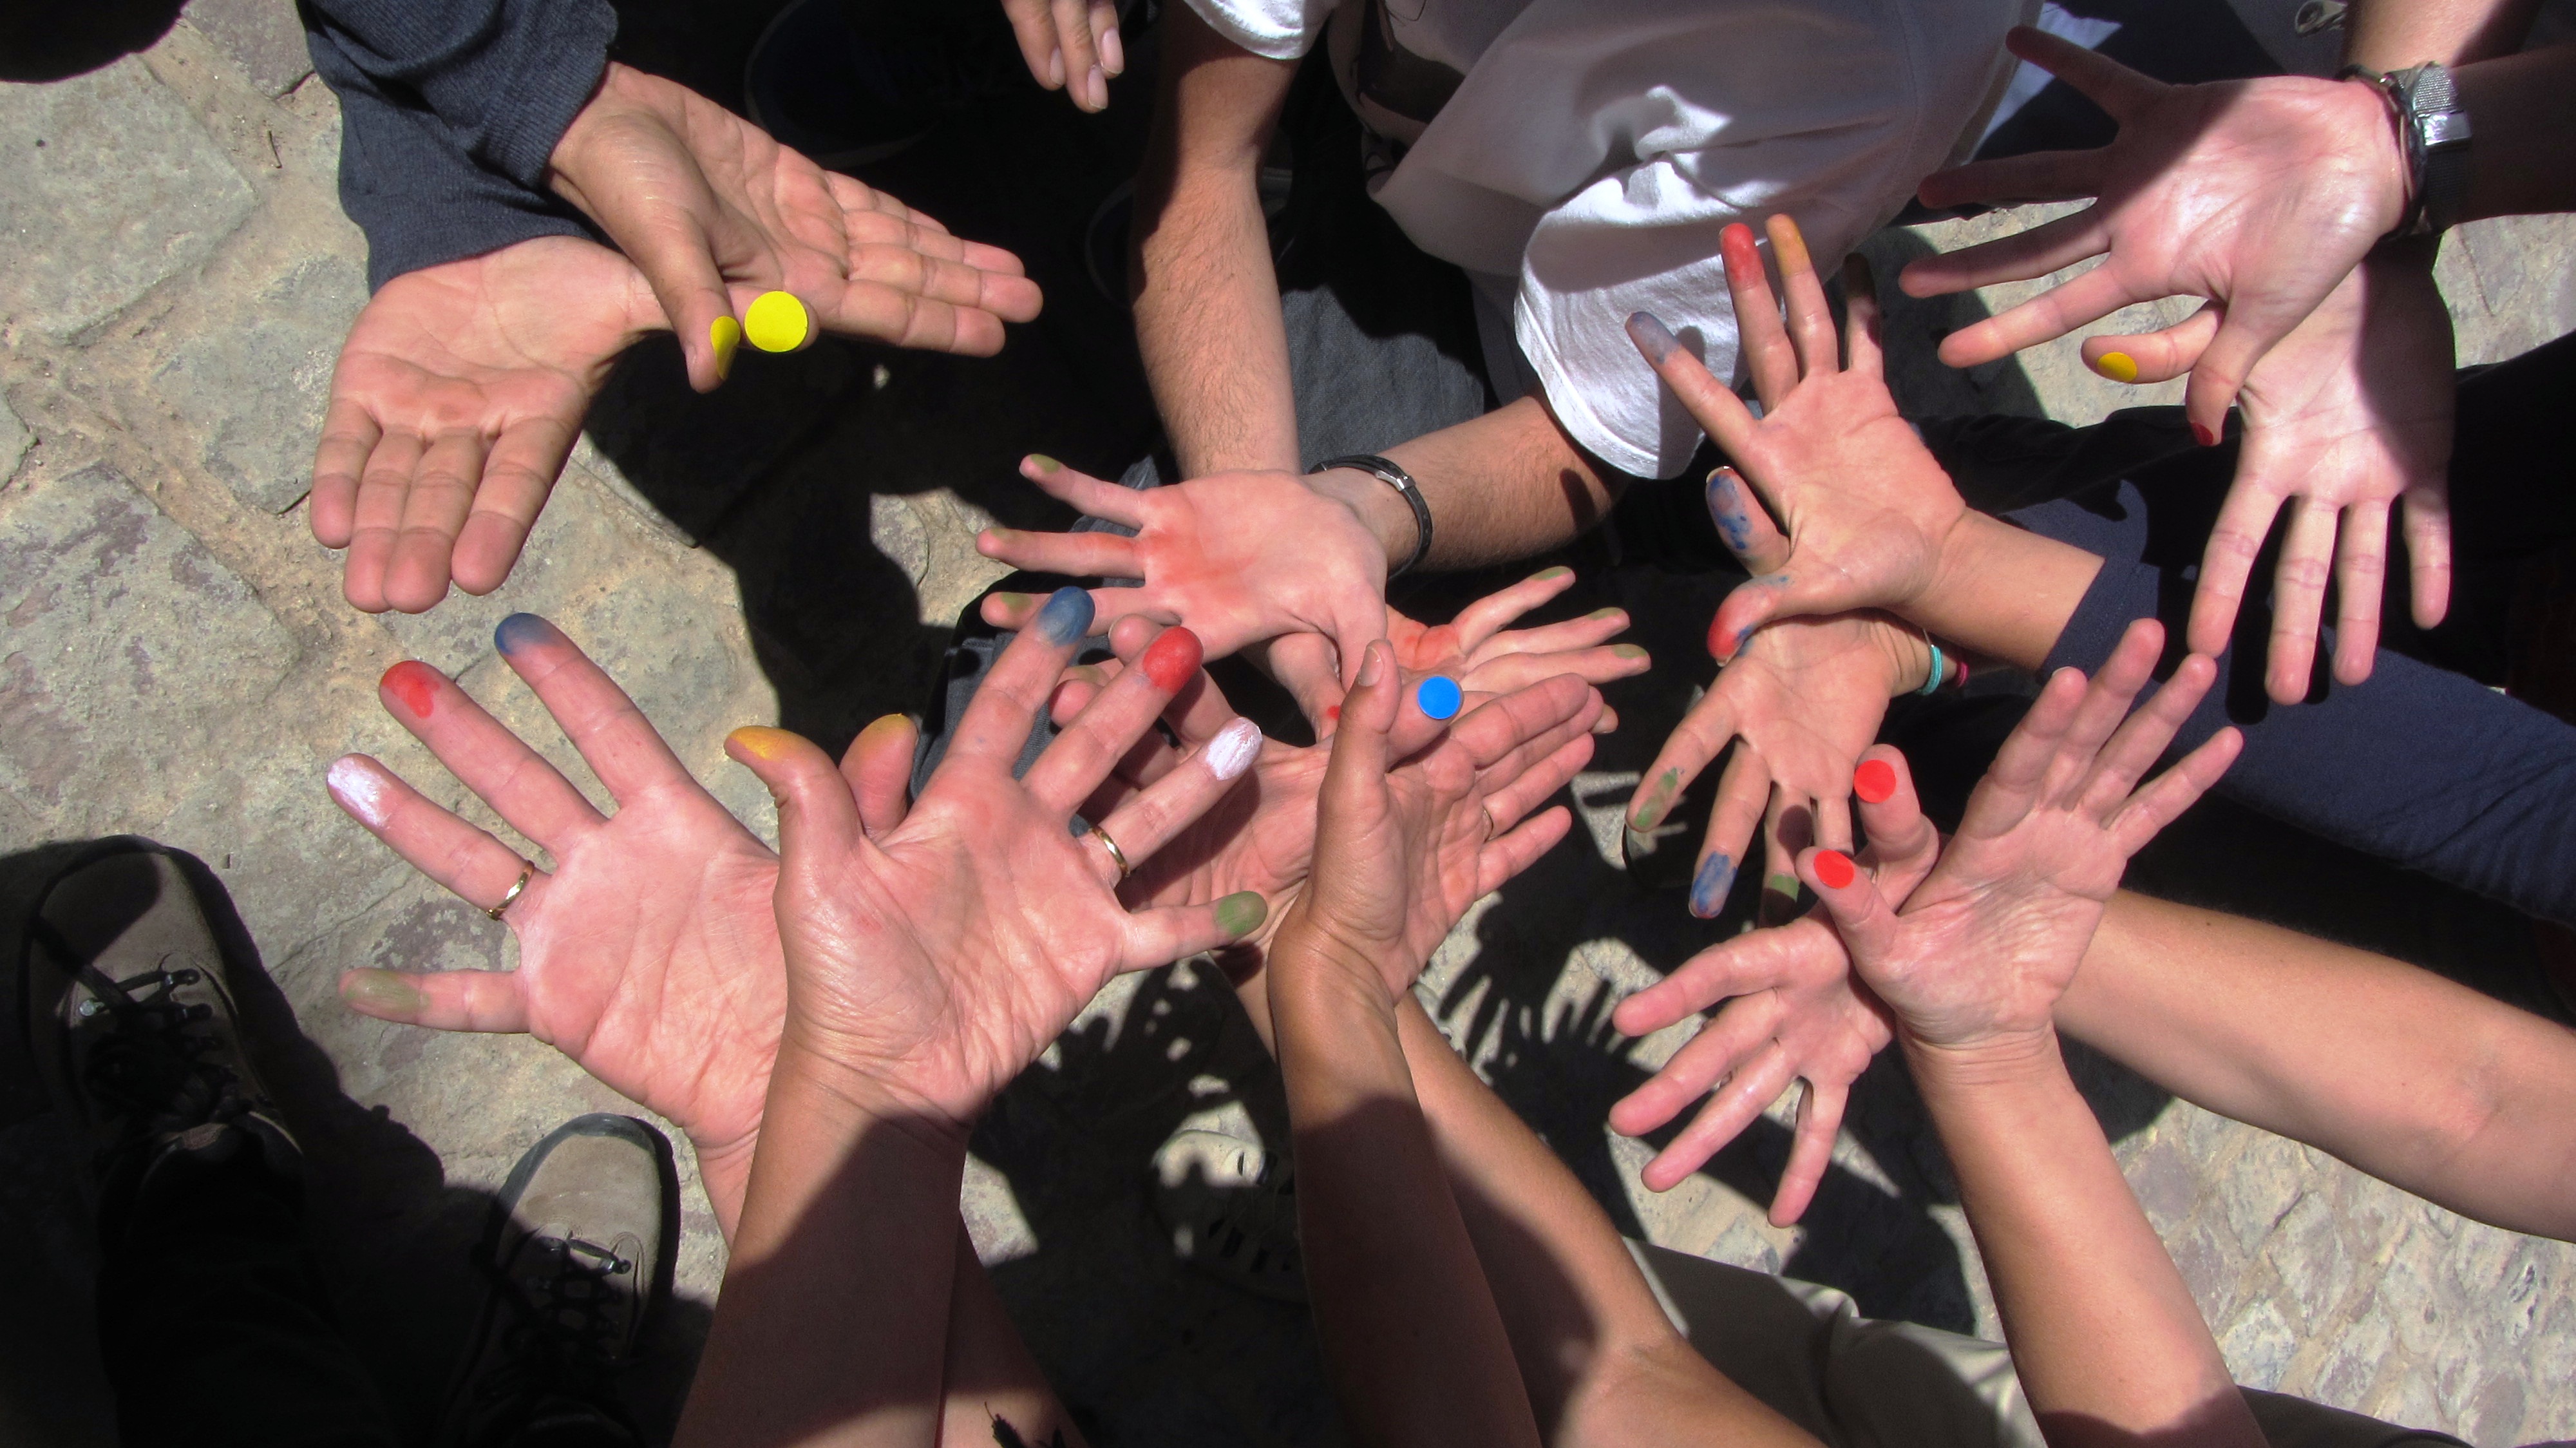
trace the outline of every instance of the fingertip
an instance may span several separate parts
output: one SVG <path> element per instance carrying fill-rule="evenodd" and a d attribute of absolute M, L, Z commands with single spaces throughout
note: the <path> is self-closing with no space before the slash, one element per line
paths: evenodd
<path fill-rule="evenodd" d="M 1855 769 L 1853 777 L 1853 792 L 1863 803 L 1874 804 L 1884 803 L 1894 795 L 1897 785 L 1897 775 L 1894 767 L 1888 760 L 1881 758 L 1869 758 L 1861 761 Z"/>
<path fill-rule="evenodd" d="M 339 982 L 338 993 L 344 1002 L 359 1013 L 380 1019 L 403 1022 L 415 1019 L 427 1006 L 427 1000 L 418 989 L 396 972 L 377 968 L 356 968 L 344 972 Z"/>
<path fill-rule="evenodd" d="M 1163 630 L 1145 650 L 1139 660 L 1139 667 L 1154 687 L 1167 694 L 1176 693 L 1198 673 L 1203 657 L 1203 646 L 1197 635 L 1186 627 L 1174 626 Z"/>
<path fill-rule="evenodd" d="M 517 612 L 504 617 L 495 628 L 493 637 L 496 651 L 506 658 L 514 658 L 523 652 L 567 639 L 547 619 L 533 613 Z"/>
<path fill-rule="evenodd" d="M 801 737 L 789 731 L 767 726 L 743 726 L 729 733 L 725 741 L 726 753 L 738 762 L 761 772 L 760 766 L 778 763 L 792 757 L 797 747 L 804 743 Z"/>
<path fill-rule="evenodd" d="M 1214 903 L 1216 927 L 1230 940 L 1240 940 L 1257 930 L 1267 918 L 1268 904 L 1259 892 L 1247 890 L 1225 896 Z"/>
<path fill-rule="evenodd" d="M 1662 321 L 1650 313 L 1641 310 L 1632 314 L 1626 321 L 1626 330 L 1632 342 L 1652 365 L 1662 368 L 1680 348 L 1679 340 Z"/>
<path fill-rule="evenodd" d="M 2140 375 L 2140 369 L 2136 360 L 2124 351 L 2105 351 L 2090 360 L 2090 366 L 2097 374 L 2113 382 L 2124 384 L 2136 384 Z"/>
<path fill-rule="evenodd" d="M 1809 870 L 1816 884 L 1823 888 L 1838 891 L 1849 888 L 1856 878 L 1856 868 L 1850 857 L 1840 851 L 1831 849 L 1819 849 L 1812 852 L 1808 862 Z"/>
<path fill-rule="evenodd" d="M 1086 637 L 1095 613 L 1093 600 L 1087 590 L 1068 585 L 1052 593 L 1031 624 L 1031 630 L 1050 646 L 1062 647 Z"/>
<path fill-rule="evenodd" d="M 710 323 L 709 338 L 716 384 L 720 385 L 727 380 L 737 349 L 745 337 L 741 323 L 728 313 L 717 317 Z"/>
<path fill-rule="evenodd" d="M 380 694 L 391 701 L 398 702 L 414 719 L 425 720 L 433 715 L 438 689 L 448 682 L 445 676 L 431 666 L 416 660 L 404 660 L 390 667 L 380 679 Z"/>

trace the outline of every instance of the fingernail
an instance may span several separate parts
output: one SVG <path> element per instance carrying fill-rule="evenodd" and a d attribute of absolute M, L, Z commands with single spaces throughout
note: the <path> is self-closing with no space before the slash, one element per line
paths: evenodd
<path fill-rule="evenodd" d="M 1068 585 L 1053 592 L 1031 625 L 1045 642 L 1053 646 L 1062 646 L 1086 636 L 1094 615 L 1094 605 L 1088 591 Z"/>
<path fill-rule="evenodd" d="M 731 732 L 727 737 L 727 741 L 764 760 L 773 760 L 786 756 L 797 736 L 780 729 L 764 726 L 743 726 Z"/>
<path fill-rule="evenodd" d="M 1571 575 L 1572 571 L 1569 566 L 1557 565 L 1540 571 L 1530 576 L 1527 581 L 1534 582 L 1550 581 Z"/>
<path fill-rule="evenodd" d="M 1215 903 L 1215 915 L 1218 928 L 1231 938 L 1239 939 L 1257 929 L 1267 917 L 1267 905 L 1262 896 L 1255 891 L 1242 891 L 1222 898 Z"/>
<path fill-rule="evenodd" d="M 436 690 L 445 680 L 444 676 L 424 663 L 406 660 L 389 668 L 380 681 L 381 688 L 395 696 L 415 718 L 426 719 L 432 715 Z"/>
<path fill-rule="evenodd" d="M 520 612 L 505 617 L 494 629 L 495 649 L 504 656 L 515 656 L 520 650 L 546 643 L 562 636 L 546 619 L 532 613 Z"/>
<path fill-rule="evenodd" d="M 1050 87 L 1060 87 L 1065 83 L 1066 77 L 1065 59 L 1061 49 L 1050 54 L 1048 66 L 1048 83 Z"/>
<path fill-rule="evenodd" d="M 1631 822 L 1631 829 L 1643 831 L 1652 830 L 1662 822 L 1680 786 L 1681 775 L 1677 766 L 1663 771 L 1642 801 Z"/>
<path fill-rule="evenodd" d="M 730 315 L 717 317 L 710 325 L 709 339 L 713 351 L 715 368 L 720 381 L 727 378 L 737 349 L 743 338 L 742 325 Z"/>
<path fill-rule="evenodd" d="M 761 295 L 747 308 L 743 321 L 745 335 L 754 347 L 765 352 L 784 353 L 793 351 L 804 344 L 812 330 L 811 314 L 801 300 L 789 292 L 774 290 Z"/>
<path fill-rule="evenodd" d="M 1630 660 L 1637 660 L 1649 658 L 1648 651 L 1640 645 L 1622 643 L 1612 646 L 1612 653 L 1617 657 Z"/>
<path fill-rule="evenodd" d="M 1139 659 L 1139 666 L 1153 686 L 1167 693 L 1176 693 L 1197 673 L 1203 656 L 1202 643 L 1190 629 L 1176 626 L 1163 630 Z"/>
<path fill-rule="evenodd" d="M 1060 470 L 1064 465 L 1058 460 L 1046 454 L 1031 453 L 1027 457 L 1027 462 L 1041 472 L 1051 473 Z"/>
<path fill-rule="evenodd" d="M 1456 715 L 1463 701 L 1463 693 L 1458 683 L 1444 676 L 1435 675 L 1424 679 L 1417 685 L 1416 698 L 1417 705 L 1426 716 L 1434 720 L 1445 721 Z"/>
<path fill-rule="evenodd" d="M 1627 322 L 1627 331 L 1632 341 L 1653 364 L 1659 366 L 1666 362 L 1680 346 L 1678 339 L 1660 320 L 1650 313 L 1639 311 L 1631 315 Z"/>
<path fill-rule="evenodd" d="M 2134 359 L 2125 353 L 2114 351 L 2102 354 L 2093 364 L 2094 370 L 2100 375 L 2115 382 L 2126 384 L 2135 383 L 2139 375 L 2139 368 Z"/>
<path fill-rule="evenodd" d="M 1693 915 L 1702 919 L 1713 919 L 1720 913 L 1725 904 L 1736 874 L 1734 863 L 1724 853 L 1713 853 L 1701 862 L 1694 876 L 1689 895 L 1689 907 Z"/>
<path fill-rule="evenodd" d="M 1853 881 L 1855 873 L 1853 863 L 1848 856 L 1833 850 L 1818 851 L 1814 859 L 1814 869 L 1819 881 L 1829 888 L 1840 889 L 1848 887 Z"/>
<path fill-rule="evenodd" d="M 349 970 L 340 983 L 340 995 L 349 1004 L 394 1013 L 415 1014 L 425 1007 L 426 999 L 417 989 L 395 972 L 370 968 Z"/>
<path fill-rule="evenodd" d="M 1101 66 L 1095 64 L 1088 73 L 1086 91 L 1092 105 L 1095 109 L 1105 109 L 1108 103 L 1107 77 Z"/>
<path fill-rule="evenodd" d="M 371 827 L 382 828 L 389 816 L 390 797 L 383 781 L 372 768 L 354 756 L 346 756 L 334 762 L 326 772 L 326 784 L 333 795 L 354 815 Z"/>
<path fill-rule="evenodd" d="M 2217 445 L 2220 440 L 2218 434 L 2202 424 L 2193 421 L 2191 428 L 2194 437 L 2199 446 L 2210 447 Z"/>
<path fill-rule="evenodd" d="M 1861 762 L 1855 771 L 1853 779 L 1854 792 L 1862 801 L 1874 804 L 1884 802 L 1892 796 L 1896 787 L 1896 774 L 1891 764 L 1884 760 L 1874 759 Z"/>
<path fill-rule="evenodd" d="M 1122 38 L 1119 32 L 1114 28 L 1099 36 L 1097 42 L 1103 64 L 1108 74 L 1113 77 L 1123 74 L 1125 63 Z"/>
<path fill-rule="evenodd" d="M 1357 687 L 1367 687 L 1375 685 L 1382 675 L 1381 653 L 1372 644 L 1364 650 L 1363 660 L 1356 681 Z"/>
<path fill-rule="evenodd" d="M 1262 737 L 1258 726 L 1247 718 L 1237 718 L 1210 740 L 1204 751 L 1204 759 L 1211 773 L 1220 781 L 1231 781 L 1239 777 L 1257 759 Z"/>

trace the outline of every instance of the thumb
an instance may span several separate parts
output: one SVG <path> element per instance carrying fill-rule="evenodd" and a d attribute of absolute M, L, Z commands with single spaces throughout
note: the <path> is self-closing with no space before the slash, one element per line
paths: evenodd
<path fill-rule="evenodd" d="M 2224 313 L 2216 303 L 2208 303 L 2181 323 L 2157 332 L 2126 335 L 2103 334 L 2085 339 L 2080 355 L 2091 370 L 2110 381 L 2140 385 L 2164 382 L 2192 370 L 2217 332 Z"/>
<path fill-rule="evenodd" d="M 1871 968 L 1891 956 L 1899 927 L 1895 914 L 1869 874 L 1859 869 L 1848 855 L 1836 850 L 1811 848 L 1798 856 L 1797 872 L 1825 906 L 1855 966 L 1866 978 Z"/>
<path fill-rule="evenodd" d="M 855 801 L 863 829 L 870 838 L 877 838 L 901 824 L 909 809 L 908 788 L 919 738 L 919 727 L 904 714 L 886 714 L 857 734 L 839 766 Z"/>
<path fill-rule="evenodd" d="M 2254 365 L 2294 328 L 2305 315 L 2265 315 L 2241 305 L 2225 309 L 2209 342 L 2194 363 L 2186 385 L 2184 407 L 2196 439 L 2204 446 L 2214 446 L 2224 435 L 2226 418 Z"/>
<path fill-rule="evenodd" d="M 1833 597 L 1824 583 L 1807 583 L 1813 571 L 1796 568 L 1794 552 L 1789 567 L 1780 572 L 1757 576 L 1738 586 L 1722 601 L 1710 625 L 1707 642 L 1710 655 L 1721 663 L 1731 661 L 1756 629 L 1777 619 L 1838 613 L 1870 604 L 1870 599 L 1846 600 Z"/>
<path fill-rule="evenodd" d="M 1905 756 L 1892 746 L 1881 744 L 1866 750 L 1856 765 L 1852 782 L 1861 823 L 1868 839 L 1870 871 L 1882 890 L 1900 901 L 1909 897 L 1939 857 L 1939 832 L 1921 809 Z"/>
<path fill-rule="evenodd" d="M 726 754 L 753 772 L 769 790 L 777 806 L 783 890 L 806 862 L 848 854 L 864 843 L 863 826 L 851 786 L 825 751 L 799 735 L 780 729 L 753 726 L 736 729 L 726 738 Z"/>
<path fill-rule="evenodd" d="M 702 393 L 714 390 L 725 381 L 744 335 L 705 231 L 683 210 L 674 212 L 679 224 L 623 229 L 641 234 L 616 238 L 630 260 L 640 269 L 681 343 L 692 389 Z"/>
<path fill-rule="evenodd" d="M 1383 641 L 1369 643 L 1362 652 L 1356 686 L 1345 696 L 1339 728 L 1333 739 L 1325 790 L 1328 797 L 1340 797 L 1353 788 L 1374 789 L 1382 781 L 1389 765 L 1390 734 L 1401 707 L 1401 676 L 1393 661 L 1391 647 Z"/>

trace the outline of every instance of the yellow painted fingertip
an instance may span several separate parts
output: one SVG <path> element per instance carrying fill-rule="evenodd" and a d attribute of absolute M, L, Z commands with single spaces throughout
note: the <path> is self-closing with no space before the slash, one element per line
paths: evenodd
<path fill-rule="evenodd" d="M 2135 360 L 2126 353 L 2113 351 L 2103 354 L 2093 362 L 2093 369 L 2100 375 L 2110 380 L 2124 384 L 2135 383 L 2139 376 L 2139 367 Z"/>
<path fill-rule="evenodd" d="M 765 761 L 773 761 L 784 757 L 792 750 L 799 737 L 790 732 L 765 726 L 744 726 L 728 734 L 728 742 Z"/>
<path fill-rule="evenodd" d="M 793 294 L 783 291 L 770 291 L 756 298 L 746 311 L 743 321 L 744 334 L 753 346 L 765 352 L 780 353 L 791 352 L 804 345 L 812 331 L 812 317 L 804 303 Z"/>
<path fill-rule="evenodd" d="M 709 340 L 713 353 L 716 372 L 720 381 L 727 378 L 737 349 L 743 338 L 742 325 L 729 314 L 716 318 L 710 325 Z"/>

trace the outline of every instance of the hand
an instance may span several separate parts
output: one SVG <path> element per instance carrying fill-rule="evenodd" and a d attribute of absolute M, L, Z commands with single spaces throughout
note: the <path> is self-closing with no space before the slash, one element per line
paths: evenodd
<path fill-rule="evenodd" d="M 1040 533 L 988 528 L 977 540 L 978 551 L 1018 568 L 1074 576 L 1142 579 L 1141 586 L 1096 589 L 1094 603 L 1104 617 L 1138 612 L 1160 622 L 1184 624 L 1203 639 L 1211 657 L 1222 657 L 1253 643 L 1296 633 L 1321 634 L 1335 645 L 1345 682 L 1366 644 L 1385 636 L 1385 554 L 1374 536 L 1346 505 L 1319 495 L 1287 473 L 1228 473 L 1140 491 L 1097 480 L 1047 458 L 1032 456 L 1022 464 L 1023 476 L 1083 513 L 1137 529 L 1134 538 L 1107 533 Z"/>
<path fill-rule="evenodd" d="M 2017 235 L 1909 265 L 1901 281 L 1911 295 L 1928 296 L 2043 275 L 2108 251 L 2104 264 L 1945 340 L 1941 359 L 1956 367 L 1977 364 L 2067 333 L 2126 305 L 2174 295 L 2204 296 L 2224 305 L 2224 320 L 2193 367 L 2185 407 L 2203 443 L 2218 441 L 2227 411 L 2259 358 L 2288 335 L 2403 218 L 2408 174 L 2385 99 L 2368 85 L 2287 76 L 2188 86 L 2166 86 L 2062 39 L 2024 27 L 2007 36 L 2010 51 L 2062 79 L 2102 107 L 2120 127 L 2114 144 L 2096 151 L 2042 153 L 1973 164 L 1928 178 L 1919 194 L 1928 206 L 2098 197 L 2094 206 Z"/>
<path fill-rule="evenodd" d="M 1382 641 L 1367 648 L 1332 749 L 1319 805 L 1314 876 L 1286 912 L 1275 959 L 1348 972 L 1351 980 L 1392 1009 L 1468 906 L 1525 869 L 1571 829 L 1572 813 L 1560 804 L 1522 822 L 1519 813 L 1573 776 L 1590 757 L 1593 740 L 1578 727 L 1541 732 L 1573 681 L 1560 678 L 1485 705 L 1478 713 L 1517 716 L 1513 733 L 1540 738 L 1498 758 L 1485 757 L 1457 730 L 1398 767 L 1391 736 L 1400 714 L 1419 709 L 1397 675 L 1391 651 Z M 1488 776 L 1515 781 L 1522 789 L 1489 791 Z M 1528 788 L 1533 760 L 1545 789 Z"/>
<path fill-rule="evenodd" d="M 2367 680 L 2374 662 L 2386 561 L 2389 504 L 2403 500 L 2414 618 L 2431 628 L 2446 612 L 2451 567 L 2447 489 L 2454 403 L 2449 313 L 2427 270 L 2406 261 L 2373 259 L 2347 275 L 2307 318 L 2255 363 L 2240 395 L 2246 421 L 2236 478 L 2208 542 L 2189 626 L 2190 647 L 2213 655 L 2227 645 L 2254 561 L 2282 505 L 2293 507 L 2275 573 L 2267 687 L 2274 701 L 2293 704 L 2307 697 L 2327 578 L 2336 579 L 2339 609 L 2333 676 L 2347 686 Z M 2213 304 L 2186 324 L 2149 337 L 2092 337 L 2083 346 L 2088 361 L 2119 350 L 2134 359 L 2140 381 L 2162 381 L 2190 369 L 2221 328 L 2221 308 Z"/>
<path fill-rule="evenodd" d="M 737 318 L 762 293 L 783 290 L 798 298 L 820 329 L 906 347 L 987 356 L 1001 350 L 1004 321 L 1029 321 L 1040 310 L 1039 290 L 1007 250 L 958 240 L 939 224 L 847 176 L 827 172 L 740 117 L 674 83 L 611 61 L 594 98 L 577 114 L 550 157 L 550 184 L 600 226 L 647 277 L 682 345 L 693 387 L 709 392 L 723 380 L 743 331 Z M 811 342 L 814 327 L 795 318 L 793 347 Z"/>
<path fill-rule="evenodd" d="M 1461 685 L 1465 710 L 1548 677 L 1568 673 L 1596 687 L 1650 670 L 1652 658 L 1641 645 L 1606 643 L 1629 626 L 1624 610 L 1606 607 L 1579 618 L 1522 630 L 1503 626 L 1561 594 L 1576 581 L 1572 569 L 1557 565 L 1467 605 L 1450 624 L 1425 625 L 1389 605 L 1386 611 L 1390 642 L 1403 681 L 1410 683 L 1434 674 L 1450 677 Z M 1292 692 L 1321 740 L 1336 731 L 1344 691 L 1324 658 L 1312 669 L 1301 669 L 1281 657 L 1292 642 L 1321 643 L 1313 634 L 1279 639 L 1270 659 L 1274 676 Z M 1618 727 L 1615 711 L 1602 709 L 1595 731 L 1606 735 Z"/>
<path fill-rule="evenodd" d="M 339 354 L 316 461 L 310 513 L 313 535 L 328 548 L 347 548 L 343 594 L 361 611 L 423 612 L 445 598 L 451 579 L 470 594 L 487 594 L 506 578 L 575 441 L 586 409 L 619 352 L 662 324 L 662 313 L 640 272 L 615 251 L 575 238 L 545 237 L 398 276 L 363 308 Z"/>
<path fill-rule="evenodd" d="M 1794 857 L 1811 842 L 1848 850 L 1852 841 L 1848 796 L 1853 769 L 1876 735 L 1891 697 L 1921 686 L 1931 664 L 1921 635 L 1882 614 L 1783 619 L 1759 629 L 1687 714 L 1644 774 L 1627 825 L 1630 853 L 1644 853 L 1648 838 L 1702 769 L 1732 742 L 1741 742 L 1721 776 L 1706 835 L 1692 878 L 1689 907 L 1698 918 L 1713 919 L 1723 910 L 1757 824 L 1763 825 L 1765 852 L 1764 925 L 1795 901 Z"/>
<path fill-rule="evenodd" d="M 778 729 L 736 730 L 727 752 L 759 776 L 778 800 L 782 859 L 776 903 L 788 979 L 788 1016 L 780 1047 L 833 1078 L 839 1094 L 884 1116 L 919 1121 L 960 1141 L 974 1117 L 1116 972 L 1158 966 L 1250 935 L 1267 911 L 1259 896 L 1235 895 L 1208 904 L 1127 911 L 1112 892 L 1121 869 L 1096 836 L 1069 834 L 1066 822 L 1176 693 L 1197 678 L 1200 647 L 1188 630 L 1168 629 L 1063 730 L 1020 780 L 1010 774 L 1024 740 L 1093 617 L 1087 594 L 1064 588 L 999 658 L 957 727 L 940 767 L 902 821 L 872 839 L 843 779 L 812 744 Z M 1178 770 L 1097 822 L 1133 863 L 1143 861 L 1222 793 L 1210 770 Z"/>
<path fill-rule="evenodd" d="M 2088 687 L 2080 671 L 2065 668 L 2052 677 L 1971 797 L 1958 832 L 1922 883 L 1901 902 L 1891 901 L 1835 851 L 1814 851 L 1801 858 L 1800 874 L 1817 890 L 1863 981 L 1888 1008 L 1909 1044 L 1945 1050 L 1978 1050 L 2032 1041 L 2051 1033 L 2054 1007 L 2071 980 L 2129 858 L 2219 779 L 2242 745 L 2236 730 L 2222 729 L 2145 787 L 2137 785 L 2216 676 L 2209 658 L 2192 654 L 2133 718 L 2128 711 L 2158 657 L 2163 631 L 2153 620 L 2138 620 Z M 1898 780 L 1898 793 L 1862 816 L 1874 834 L 1883 816 L 1900 830 L 1918 810 L 1906 780 Z"/>
<path fill-rule="evenodd" d="M 1640 1177 L 1652 1191 L 1672 1189 L 1742 1132 L 1794 1080 L 1804 1084 L 1793 1142 L 1768 1218 L 1786 1227 L 1802 1216 L 1823 1176 L 1846 1108 L 1850 1085 L 1892 1036 L 1885 1010 L 1853 977 L 1841 941 L 1817 910 L 1783 926 L 1751 931 L 1701 951 L 1663 980 L 1621 1001 L 1612 1018 L 1627 1036 L 1644 1036 L 1715 1005 L 1719 1009 L 1650 1080 L 1612 1107 L 1608 1123 L 1625 1136 L 1654 1132 L 1715 1089 L 1717 1094 L 1645 1167 Z M 1929 871 L 1938 853 L 1939 834 L 1918 810 L 1901 819 L 1874 812 L 1870 846 L 1857 860 L 1888 896 L 1903 899 Z M 1853 781 L 1865 804 L 1899 791 L 1905 761 L 1890 747 L 1867 750 Z"/>
<path fill-rule="evenodd" d="M 1080 109 L 1092 112 L 1104 110 L 1109 102 L 1107 80 L 1124 73 L 1123 45 L 1118 28 L 1118 7 L 1110 0 L 1001 0 L 1032 76 L 1046 89 L 1065 88 Z"/>
<path fill-rule="evenodd" d="M 1934 588 L 1966 507 L 1948 478 L 1899 414 L 1884 382 L 1876 309 L 1865 264 L 1855 258 L 1847 265 L 1849 365 L 1838 365 L 1836 334 L 1824 293 L 1794 220 L 1776 215 L 1766 223 L 1787 298 L 1789 325 L 1784 328 L 1749 227 L 1730 225 L 1720 235 L 1739 330 L 1740 346 L 1766 413 L 1758 420 L 1651 316 L 1641 313 L 1630 319 L 1630 335 L 1652 366 L 1785 526 L 1787 535 L 1729 479 L 1711 478 L 1711 506 L 1726 542 L 1742 557 L 1761 560 L 1756 575 L 1722 602 L 1708 636 L 1712 656 L 1725 663 L 1757 627 L 1775 617 L 1844 613 L 1870 607 L 1899 611 Z"/>

